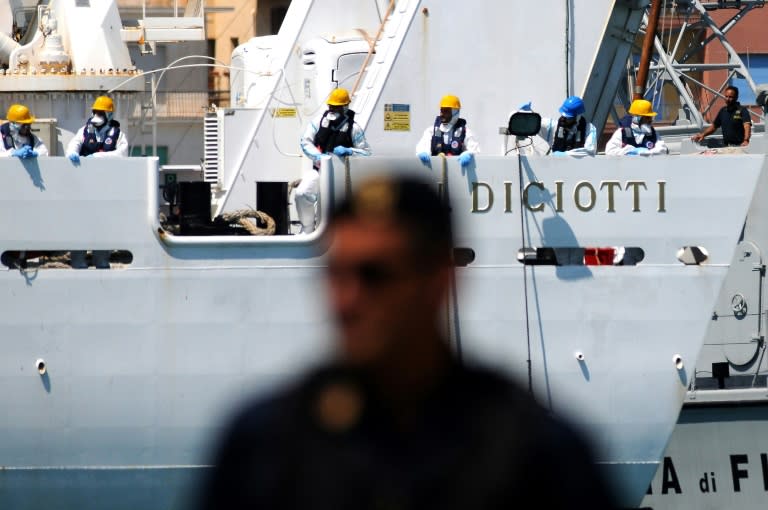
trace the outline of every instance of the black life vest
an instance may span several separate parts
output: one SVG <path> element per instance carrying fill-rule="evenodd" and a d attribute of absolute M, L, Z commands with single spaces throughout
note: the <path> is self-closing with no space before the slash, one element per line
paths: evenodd
<path fill-rule="evenodd" d="M 460 155 L 464 150 L 464 142 L 466 134 L 466 120 L 460 117 L 448 134 L 449 138 L 446 146 L 443 137 L 444 133 L 440 130 L 440 126 L 443 122 L 439 115 L 435 120 L 431 145 L 431 152 L 433 157 L 441 153 L 448 155 Z"/>
<path fill-rule="evenodd" d="M 583 116 L 579 118 L 575 132 L 568 129 L 564 124 L 562 116 L 558 121 L 553 143 L 551 150 L 555 152 L 563 152 L 571 150 L 575 148 L 581 148 L 585 145 L 586 131 L 586 121 Z"/>
<path fill-rule="evenodd" d="M 90 119 L 87 122 L 83 131 L 83 138 L 79 152 L 80 156 L 87 156 L 97 152 L 108 152 L 116 149 L 120 133 L 120 123 L 111 119 L 108 123 L 109 128 L 106 133 L 103 140 L 100 143 L 97 139 L 96 133 L 98 129 L 93 125 Z"/>
<path fill-rule="evenodd" d="M 322 154 L 330 152 L 337 146 L 349 147 L 353 146 L 352 131 L 353 133 L 355 111 L 347 110 L 344 116 L 339 118 L 334 121 L 330 121 L 326 118 L 331 110 L 327 110 L 320 119 L 319 127 L 314 139 L 314 144 Z"/>
<path fill-rule="evenodd" d="M 622 127 L 622 142 L 623 146 L 630 145 L 635 147 L 651 149 L 655 146 L 657 139 L 656 129 L 651 126 L 651 133 L 645 135 L 639 143 L 636 140 L 631 127 Z"/>
<path fill-rule="evenodd" d="M 16 148 L 14 143 L 13 136 L 10 131 L 10 123 L 6 122 L 0 126 L 0 135 L 2 136 L 3 144 L 6 150 L 12 149 Z M 30 148 L 34 149 L 35 141 L 35 137 L 31 132 L 28 136 L 28 141 L 25 145 L 30 146 Z"/>

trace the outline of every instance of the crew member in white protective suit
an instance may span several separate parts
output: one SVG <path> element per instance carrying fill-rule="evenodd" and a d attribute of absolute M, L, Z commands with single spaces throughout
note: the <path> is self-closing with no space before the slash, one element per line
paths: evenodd
<path fill-rule="evenodd" d="M 595 126 L 584 117 L 585 107 L 582 99 L 577 96 L 571 96 L 565 99 L 559 110 L 561 115 L 558 119 L 550 118 L 542 118 L 539 136 L 547 143 L 548 147 L 544 154 L 550 154 L 554 156 L 571 156 L 575 157 L 592 156 L 596 154 L 597 139 Z M 520 111 L 532 111 L 530 102 L 520 107 Z"/>
<path fill-rule="evenodd" d="M 98 96 L 92 105 L 92 115 L 86 122 L 75 134 L 67 146 L 66 155 L 75 166 L 79 166 L 81 157 L 96 158 L 128 157 L 128 142 L 126 134 L 120 127 L 120 123 L 113 118 L 114 112 L 114 102 L 109 96 Z M 106 269 L 110 267 L 109 259 L 111 251 L 107 250 L 92 250 L 94 267 L 101 269 Z M 71 258 L 71 267 L 78 269 L 84 269 L 88 267 L 85 250 L 74 250 L 70 252 Z"/>
<path fill-rule="evenodd" d="M 92 116 L 87 120 L 85 125 L 78 130 L 67 146 L 66 155 L 75 165 L 80 164 L 80 157 L 128 157 L 128 141 L 125 133 L 120 127 L 120 123 L 113 118 L 114 112 L 114 105 L 112 99 L 106 96 L 101 96 L 96 98 L 92 106 Z"/>
<path fill-rule="evenodd" d="M 652 125 L 653 118 L 657 115 L 652 110 L 652 105 L 649 101 L 642 99 L 633 100 L 628 112 L 632 117 L 630 126 L 619 127 L 614 133 L 606 146 L 606 155 L 641 155 L 645 156 L 669 153 L 669 149 Z"/>
<path fill-rule="evenodd" d="M 431 156 L 436 156 L 441 153 L 447 156 L 457 156 L 462 168 L 469 166 L 474 161 L 474 156 L 480 152 L 479 144 L 467 126 L 466 120 L 459 117 L 461 105 L 459 98 L 453 95 L 446 95 L 441 98 L 440 105 L 440 114 L 436 117 L 433 125 L 425 129 L 421 138 L 416 147 L 417 157 L 426 165 L 431 165 Z"/>
<path fill-rule="evenodd" d="M 362 128 L 354 120 L 355 112 L 349 108 L 350 98 L 348 91 L 342 88 L 336 88 L 330 94 L 327 101 L 328 109 L 308 125 L 300 142 L 303 153 L 313 161 L 312 168 L 304 171 L 299 185 L 295 191 L 295 202 L 301 226 L 301 233 L 310 233 L 315 230 L 316 216 L 316 207 L 319 197 L 319 176 L 320 162 L 322 158 L 330 158 L 331 153 L 340 158 L 356 155 L 370 156 L 371 152 Z"/>
<path fill-rule="evenodd" d="M 0 148 L 0 157 L 17 157 L 21 159 L 28 159 L 48 155 L 48 149 L 39 137 L 33 134 L 31 129 L 31 125 L 35 120 L 28 107 L 20 104 L 14 104 L 9 107 L 6 115 L 7 121 L 0 126 L 0 137 L 2 141 Z"/>

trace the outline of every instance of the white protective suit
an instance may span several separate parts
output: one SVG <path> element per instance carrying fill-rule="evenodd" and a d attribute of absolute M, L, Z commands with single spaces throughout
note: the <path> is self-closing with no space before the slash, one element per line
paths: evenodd
<path fill-rule="evenodd" d="M 416 154 L 424 153 L 431 154 L 431 142 L 433 134 L 434 124 L 425 129 L 416 147 Z M 475 156 L 480 153 L 480 146 L 467 124 L 465 128 L 464 149 L 463 153 L 469 153 Z M 450 133 L 459 117 L 457 113 L 449 123 L 441 123 L 439 128 L 443 135 L 443 142 L 447 145 L 450 138 Z"/>
<path fill-rule="evenodd" d="M 129 144 L 125 132 L 121 126 L 115 150 L 111 151 L 97 152 L 93 153 L 89 157 L 99 158 L 110 157 L 127 157 Z M 84 132 L 87 127 L 93 124 L 87 124 L 78 130 L 68 144 L 66 152 L 66 155 L 75 154 L 79 155 L 84 138 Z M 107 137 L 111 128 L 109 122 L 105 122 L 102 126 L 95 129 L 95 135 L 98 142 L 103 142 Z"/>
<path fill-rule="evenodd" d="M 575 148 L 564 152 L 565 155 L 576 157 L 593 156 L 596 154 L 597 142 L 596 128 L 591 122 L 587 122 L 585 135 L 584 146 L 579 148 Z M 541 126 L 539 132 L 540 137 L 547 142 L 547 147 L 543 154 L 554 154 L 548 150 L 554 142 L 559 118 L 542 118 Z M 563 128 L 570 132 L 576 132 L 580 115 L 576 123 L 570 128 Z"/>
<path fill-rule="evenodd" d="M 73 154 L 79 155 L 84 138 L 85 129 L 93 129 L 93 133 L 99 143 L 103 142 L 107 137 L 111 136 L 113 127 L 107 120 L 102 126 L 96 126 L 89 122 L 78 130 L 68 144 L 66 152 L 67 157 Z M 129 144 L 125 132 L 121 126 L 115 149 L 111 151 L 95 152 L 86 157 L 101 158 L 127 157 Z M 93 250 L 92 255 L 92 259 L 95 267 L 101 269 L 108 269 L 110 266 L 109 260 L 111 251 L 107 250 Z M 71 267 L 78 269 L 83 269 L 88 267 L 86 259 L 86 251 L 80 250 L 73 250 L 70 252 L 71 258 Z"/>
<path fill-rule="evenodd" d="M 19 133 L 12 132 L 10 136 L 13 141 L 14 148 L 6 149 L 3 141 L 0 141 L 0 157 L 11 157 L 16 149 L 20 148 L 27 144 L 29 141 L 28 137 L 19 135 Z M 46 146 L 42 140 L 34 134 L 30 133 L 29 137 L 32 137 L 32 145 L 38 156 L 48 156 L 49 152 Z"/>
<path fill-rule="evenodd" d="M 629 144 L 625 145 L 622 140 L 622 131 L 624 128 L 619 127 L 614 133 L 606 145 L 605 153 L 612 156 L 635 155 L 642 155 L 647 156 L 651 155 L 666 154 L 670 153 L 668 147 L 661 137 L 657 130 L 656 133 L 656 141 L 653 147 L 648 148 L 644 147 L 635 147 Z M 647 128 L 644 129 L 633 120 L 631 127 L 632 133 L 638 145 L 648 133 Z M 647 124 L 645 126 L 651 126 Z"/>
<path fill-rule="evenodd" d="M 314 140 L 325 112 L 323 112 L 310 122 L 301 138 L 300 145 L 303 153 L 313 162 L 312 166 L 307 165 L 302 173 L 301 183 L 297 187 L 295 191 L 295 203 L 301 226 L 301 233 L 310 233 L 315 230 L 316 218 L 316 206 L 318 202 L 320 193 L 319 184 L 319 163 L 322 158 L 331 158 L 333 152 L 322 153 L 315 144 Z M 353 155 L 370 156 L 371 151 L 362 128 L 355 121 L 352 131 Z M 326 117 L 324 123 L 334 119 Z M 340 131 L 344 129 L 346 123 L 339 127 Z"/>

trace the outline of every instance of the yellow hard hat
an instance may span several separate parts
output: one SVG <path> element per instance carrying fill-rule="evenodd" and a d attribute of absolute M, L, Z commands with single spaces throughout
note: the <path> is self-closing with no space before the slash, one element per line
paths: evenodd
<path fill-rule="evenodd" d="M 330 94 L 326 103 L 331 106 L 346 106 L 351 102 L 349 94 L 347 90 L 342 88 L 335 88 Z"/>
<path fill-rule="evenodd" d="M 28 107 L 20 104 L 14 104 L 9 107 L 7 114 L 7 121 L 23 124 L 30 124 L 35 121 L 35 117 L 31 115 L 30 111 Z"/>
<path fill-rule="evenodd" d="M 643 99 L 635 99 L 632 103 L 628 111 L 629 114 L 637 116 L 642 116 L 655 117 L 658 113 L 651 111 L 653 110 L 651 102 L 647 100 Z"/>
<path fill-rule="evenodd" d="M 446 95 L 441 98 L 440 104 L 440 108 L 445 108 L 460 109 L 461 105 L 460 101 L 458 97 L 454 95 Z"/>
<path fill-rule="evenodd" d="M 92 110 L 104 111 L 109 112 L 113 112 L 114 108 L 112 99 L 106 96 L 100 96 L 95 99 L 92 108 Z"/>

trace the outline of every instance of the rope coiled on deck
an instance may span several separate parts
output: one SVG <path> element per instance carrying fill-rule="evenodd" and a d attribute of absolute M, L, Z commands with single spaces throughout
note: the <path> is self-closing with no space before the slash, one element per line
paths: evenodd
<path fill-rule="evenodd" d="M 234 211 L 223 213 L 220 218 L 229 223 L 237 223 L 247 230 L 252 235 L 274 235 L 276 230 L 276 224 L 273 218 L 264 212 L 252 209 L 240 209 Z M 267 225 L 264 227 L 258 227 L 258 221 L 252 221 L 252 219 L 260 220 L 261 223 Z"/>

